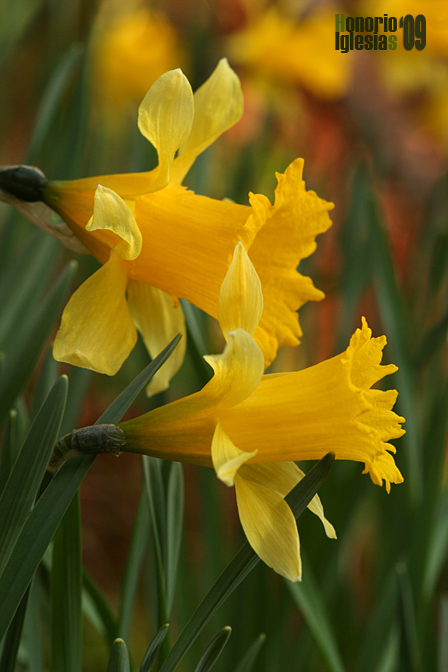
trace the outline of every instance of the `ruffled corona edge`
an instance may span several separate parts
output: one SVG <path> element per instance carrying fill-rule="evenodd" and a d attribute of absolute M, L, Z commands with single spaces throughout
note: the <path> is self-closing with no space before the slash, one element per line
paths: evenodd
<path fill-rule="evenodd" d="M 386 343 L 386 336 L 372 338 L 372 333 L 364 317 L 362 319 L 362 328 L 356 330 L 351 339 L 342 362 L 347 369 L 349 376 L 349 386 L 361 397 L 365 409 L 355 417 L 355 422 L 360 432 L 367 434 L 377 449 L 370 459 L 366 460 L 364 473 L 369 473 L 371 478 L 374 483 L 381 486 L 384 478 L 386 491 L 390 492 L 391 483 L 403 483 L 403 478 L 390 453 L 396 453 L 396 448 L 387 441 L 401 437 L 406 432 L 400 425 L 406 420 L 391 410 L 399 393 L 395 390 L 382 391 L 377 389 L 371 389 L 371 386 L 387 375 L 395 372 L 398 368 L 392 364 L 380 366 L 382 351 Z"/>

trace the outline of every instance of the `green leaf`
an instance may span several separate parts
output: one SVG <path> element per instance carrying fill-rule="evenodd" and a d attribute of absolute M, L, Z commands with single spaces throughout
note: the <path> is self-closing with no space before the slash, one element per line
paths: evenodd
<path fill-rule="evenodd" d="M 30 427 L 30 423 L 28 411 L 23 395 L 19 395 L 14 402 L 14 408 L 17 412 L 16 431 L 16 446 L 15 459 L 20 451 Z"/>
<path fill-rule="evenodd" d="M 44 649 L 46 642 L 43 641 L 42 632 L 41 612 L 44 600 L 46 602 L 46 594 L 43 585 L 42 577 L 38 571 L 32 581 L 24 625 L 22 641 L 26 654 L 26 666 L 27 672 L 45 672 L 44 655 Z"/>
<path fill-rule="evenodd" d="M 158 631 L 148 647 L 146 651 L 140 668 L 140 672 L 150 672 L 158 654 L 167 634 L 169 628 L 169 624 L 164 624 Z"/>
<path fill-rule="evenodd" d="M 342 661 L 339 650 L 336 637 L 332 629 L 329 618 L 321 592 L 313 576 L 311 565 L 305 559 L 302 554 L 304 568 L 303 572 L 305 579 L 303 583 L 292 583 L 286 580 L 286 584 L 294 599 L 301 611 L 307 624 L 311 631 L 330 672 L 344 672 L 345 668 Z"/>
<path fill-rule="evenodd" d="M 22 634 L 23 627 L 29 596 L 29 589 L 23 597 L 19 605 L 6 634 L 0 661 L 0 670 L 3 672 L 14 672 L 16 665 L 17 655 Z"/>
<path fill-rule="evenodd" d="M 173 462 L 169 464 L 169 471 L 167 492 L 166 515 L 166 542 L 167 546 L 165 570 L 166 579 L 167 605 L 168 616 L 170 614 L 173 603 L 182 535 L 184 498 L 184 490 L 183 471 L 182 464 L 178 462 Z"/>
<path fill-rule="evenodd" d="M 92 606 L 95 610 L 96 618 L 100 622 L 106 642 L 111 647 L 116 637 L 117 629 L 117 621 L 110 608 L 110 607 L 100 589 L 88 573 L 84 569 L 83 574 L 83 583 L 85 594 L 90 600 Z"/>
<path fill-rule="evenodd" d="M 191 304 L 185 299 L 180 299 L 185 318 L 188 334 L 187 348 L 194 365 L 195 371 L 202 382 L 203 386 L 212 378 L 212 369 L 203 358 L 208 352 L 203 339 L 203 330 L 199 324 L 198 319 L 201 315 L 201 311 Z"/>
<path fill-rule="evenodd" d="M 354 325 L 353 321 L 356 308 L 361 297 L 372 277 L 371 266 L 369 262 L 370 249 L 368 239 L 365 207 L 370 181 L 365 170 L 361 167 L 355 171 L 351 187 L 350 202 L 350 211 L 341 236 L 341 245 L 344 262 L 342 267 L 341 284 L 341 308 L 339 312 L 338 329 L 336 352 L 344 352 L 353 330 Z"/>
<path fill-rule="evenodd" d="M 213 639 L 207 647 L 201 657 L 194 671 L 195 672 L 208 672 L 211 670 L 226 644 L 230 636 L 232 631 L 229 626 L 225 626 Z"/>
<path fill-rule="evenodd" d="M 164 486 L 162 474 L 162 468 L 163 460 L 153 457 L 143 456 L 143 463 L 147 498 L 156 554 L 157 574 L 158 582 L 159 610 L 158 620 L 160 625 L 167 621 L 168 615 L 166 596 L 166 581 L 165 570 L 166 548 L 166 507 Z"/>
<path fill-rule="evenodd" d="M 69 370 L 68 374 L 70 383 L 65 412 L 61 428 L 61 435 L 65 435 L 74 429 L 77 425 L 79 416 L 90 384 L 92 379 L 95 374 L 91 371 L 73 366 L 69 366 Z"/>
<path fill-rule="evenodd" d="M 2 19 L 0 22 L 0 68 L 4 67 L 12 53 L 17 47 L 43 4 L 43 0 L 15 0 L 17 1 L 8 3 L 8 12 L 4 7 L 2 11 Z"/>
<path fill-rule="evenodd" d="M 59 672 L 81 672 L 82 666 L 82 618 L 81 606 L 82 584 L 81 531 L 81 524 L 79 492 L 72 500 L 63 517 L 54 536 L 51 575 L 51 642 L 53 669 Z"/>
<path fill-rule="evenodd" d="M 62 376 L 52 389 L 30 429 L 22 449 L 11 472 L 0 499 L 0 519 L 3 523 L 0 527 L 0 576 L 3 571 L 9 559 L 38 492 L 44 474 L 58 433 L 64 409 L 68 382 L 66 377 Z"/>
<path fill-rule="evenodd" d="M 446 487 L 443 496 L 431 533 L 428 545 L 427 562 L 423 583 L 423 593 L 428 601 L 432 595 L 438 579 L 446 560 L 448 551 L 448 487 Z"/>
<path fill-rule="evenodd" d="M 387 578 L 383 581 L 382 590 L 372 612 L 368 627 L 365 633 L 361 644 L 359 656 L 355 669 L 358 672 L 373 672 L 380 669 L 381 666 L 379 662 L 381 655 L 387 647 L 388 636 L 391 629 L 396 614 L 397 600 L 397 576 L 394 569 Z"/>
<path fill-rule="evenodd" d="M 400 602 L 400 609 L 399 613 L 401 624 L 400 670 L 403 672 L 421 672 L 420 655 L 417 637 L 417 630 L 415 616 L 414 597 L 407 567 L 404 562 L 398 562 L 396 569 L 398 578 Z"/>
<path fill-rule="evenodd" d="M 159 624 L 166 620 L 170 615 L 174 594 L 181 540 L 183 516 L 183 477 L 182 466 L 176 462 L 164 464 L 161 459 L 143 456 L 143 460 L 146 488 L 156 552 L 159 586 Z M 166 488 L 161 470 L 164 465 L 168 470 L 168 483 Z"/>
<path fill-rule="evenodd" d="M 381 647 L 381 652 L 382 654 L 378 665 L 375 669 L 375 672 L 396 672 L 399 668 L 400 646 L 400 639 L 399 628 L 395 622 L 386 634 L 384 643 Z"/>
<path fill-rule="evenodd" d="M 33 419 L 39 410 L 51 389 L 56 382 L 58 375 L 59 363 L 54 360 L 51 348 L 48 352 L 42 365 L 36 383 L 34 390 L 32 407 L 30 415 Z"/>
<path fill-rule="evenodd" d="M 14 409 L 10 409 L 8 419 L 6 424 L 2 448 L 0 452 L 0 492 L 1 494 L 8 479 L 16 458 L 17 450 L 17 411 Z"/>
<path fill-rule="evenodd" d="M 437 672 L 445 672 L 448 668 L 448 597 L 445 595 L 440 598 L 440 613 L 438 633 L 438 663 Z"/>
<path fill-rule="evenodd" d="M 161 668 L 159 672 L 173 672 L 178 664 L 207 623 L 219 607 L 251 571 L 259 561 L 258 557 L 247 542 L 246 542 L 221 575 L 189 620 Z M 292 510 L 296 518 L 298 518 L 316 493 L 328 474 L 334 461 L 334 454 L 329 452 L 319 463 L 315 465 L 295 488 L 285 498 Z"/>
<path fill-rule="evenodd" d="M 44 289 L 53 267 L 54 262 L 58 252 L 59 242 L 38 230 L 31 238 L 14 260 L 8 264 L 0 283 L 0 343 L 6 352 L 16 345 L 17 335 L 22 330 L 33 310 L 43 294 Z"/>
<path fill-rule="evenodd" d="M 118 638 L 114 643 L 111 650 L 107 668 L 107 672 L 130 672 L 130 667 L 129 656 L 127 650 L 126 644 L 122 639 Z"/>
<path fill-rule="evenodd" d="M 430 357 L 432 355 L 445 345 L 447 336 L 448 328 L 448 312 L 447 312 L 425 333 L 420 344 L 419 350 L 416 357 L 416 364 L 417 368 L 422 367 Z"/>
<path fill-rule="evenodd" d="M 0 579 L 0 593 L 3 597 L 3 603 L 0 612 L 0 638 L 2 637 L 12 618 L 16 609 L 32 578 L 63 516 L 94 458 L 87 457 L 70 459 L 52 479 L 49 485 L 40 497 L 26 521 L 14 547 L 8 562 Z"/>
<path fill-rule="evenodd" d="M 63 56 L 57 64 L 51 75 L 43 93 L 38 110 L 36 122 L 28 147 L 26 164 L 31 165 L 43 147 L 46 137 L 53 131 L 54 127 L 55 118 L 64 96 L 71 82 L 74 68 L 78 63 L 82 53 L 82 47 L 78 44 L 72 46 Z"/>
<path fill-rule="evenodd" d="M 5 362 L 0 380 L 0 421 L 4 418 L 14 401 L 25 385 L 32 371 L 44 344 L 51 330 L 62 305 L 75 271 L 77 263 L 72 261 L 68 264 L 55 283 L 53 287 L 37 310 L 30 319 L 26 321 L 17 339 L 14 351 L 10 353 Z"/>
<path fill-rule="evenodd" d="M 257 658 L 266 638 L 266 634 L 261 633 L 250 646 L 234 670 L 234 672 L 252 672 Z"/>
<path fill-rule="evenodd" d="M 102 415 L 95 424 L 115 424 L 119 422 L 132 403 L 139 393 L 146 385 L 169 357 L 181 338 L 181 334 L 178 334 L 131 383 L 117 398 Z"/>
<path fill-rule="evenodd" d="M 402 440 L 408 445 L 404 453 L 407 460 L 407 480 L 412 500 L 416 503 L 421 500 L 423 491 L 422 476 L 422 459 L 420 447 L 420 427 L 417 420 L 418 415 L 414 400 L 416 399 L 416 383 L 414 369 L 412 364 L 410 343 L 413 332 L 407 304 L 396 279 L 393 261 L 385 232 L 381 224 L 378 208 L 372 193 L 368 202 L 368 220 L 370 231 L 370 247 L 375 279 L 375 288 L 380 314 L 391 348 L 394 362 L 398 367 L 398 371 L 393 375 L 400 392 L 396 405 L 406 419 L 406 434 Z"/>
<path fill-rule="evenodd" d="M 3 603 L 0 612 L 0 640 L 6 631 L 18 605 L 28 586 L 66 510 L 95 458 L 90 456 L 69 459 L 52 478 L 47 479 L 49 483 L 25 523 L 14 547 L 4 572 L 0 577 L 0 593 L 3 597 Z M 119 396 L 99 418 L 96 424 L 107 423 L 117 423 L 139 393 L 163 363 L 180 338 L 176 337 L 151 363 Z"/>
<path fill-rule="evenodd" d="M 148 544 L 150 528 L 150 523 L 147 496 L 145 489 L 143 488 L 141 493 L 138 507 L 133 527 L 131 540 L 127 557 L 125 573 L 123 581 L 117 629 L 117 634 L 124 639 L 128 639 L 132 620 L 132 615 L 142 561 Z"/>

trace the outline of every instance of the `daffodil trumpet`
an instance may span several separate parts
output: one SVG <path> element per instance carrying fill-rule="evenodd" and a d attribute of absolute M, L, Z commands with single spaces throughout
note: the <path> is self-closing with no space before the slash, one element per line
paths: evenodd
<path fill-rule="evenodd" d="M 243 109 L 243 98 L 238 77 L 223 58 L 209 78 L 194 94 L 187 79 L 179 69 L 167 72 L 152 85 L 139 108 L 138 124 L 141 132 L 158 150 L 158 166 L 150 172 L 101 176 L 65 182 L 45 181 L 38 203 L 22 202 L 20 184 L 13 190 L 5 174 L 1 196 L 73 250 L 92 253 L 103 266 L 76 291 L 65 309 L 55 342 L 54 355 L 56 359 L 112 375 L 118 370 L 134 346 L 139 330 L 150 353 L 153 357 L 179 332 L 185 333 L 184 317 L 177 298 L 185 298 L 213 317 L 218 317 L 218 297 L 237 243 L 241 242 L 248 253 L 263 286 L 264 308 L 254 335 L 263 355 L 265 368 L 272 362 L 280 345 L 296 346 L 302 335 L 296 311 L 309 300 L 321 300 L 324 294 L 314 287 L 311 280 L 296 271 L 300 261 L 311 254 L 316 246 L 315 238 L 332 225 L 327 212 L 334 206 L 304 188 L 302 159 L 295 160 L 283 174 L 277 174 L 278 184 L 273 205 L 264 195 L 249 194 L 249 206 L 216 200 L 195 194 L 181 184 L 197 156 L 240 119 Z M 185 356 L 184 338 L 182 344 L 151 382 L 151 392 L 164 390 Z M 54 210 L 64 222 L 53 223 L 50 216 Z"/>
<path fill-rule="evenodd" d="M 336 458 L 363 462 L 373 482 L 381 486 L 384 480 L 388 492 L 392 483 L 400 483 L 403 479 L 391 455 L 396 449 L 387 441 L 400 437 L 404 432 L 400 424 L 405 420 L 391 411 L 398 393 L 393 390 L 383 391 L 371 388 L 379 379 L 396 371 L 394 364 L 380 366 L 385 337 L 373 338 L 365 320 L 353 335 L 346 352 L 299 372 L 264 375 L 264 356 L 254 337 L 263 309 L 263 299 L 261 282 L 242 244 L 238 243 L 220 292 L 217 310 L 226 345 L 223 354 L 204 357 L 214 371 L 212 379 L 198 392 L 117 425 L 124 435 L 120 451 L 139 453 L 166 459 L 213 467 L 219 479 L 229 486 L 235 486 L 237 502 L 241 523 L 250 544 L 263 561 L 282 575 L 294 581 L 301 578 L 300 546 L 295 519 L 284 498 L 304 476 L 296 461 L 321 458 L 331 450 Z M 308 506 L 322 520 L 326 534 L 335 538 L 334 528 L 325 518 L 321 501 L 316 495 Z"/>

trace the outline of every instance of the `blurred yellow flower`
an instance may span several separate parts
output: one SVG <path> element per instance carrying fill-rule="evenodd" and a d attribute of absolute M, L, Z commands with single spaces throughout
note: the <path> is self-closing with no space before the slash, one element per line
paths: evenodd
<path fill-rule="evenodd" d="M 333 206 L 306 189 L 302 179 L 303 161 L 297 158 L 278 179 L 274 205 L 265 196 L 250 194 L 250 207 L 199 196 L 181 186 L 181 182 L 198 154 L 238 120 L 242 114 L 243 100 L 238 78 L 223 58 L 208 81 L 193 94 L 189 83 L 180 70 L 171 71 L 158 79 L 146 95 L 139 109 L 139 129 L 158 151 L 159 164 L 152 172 L 104 176 L 65 182 L 48 182 L 42 200 L 64 219 L 79 240 L 104 266 L 75 293 L 66 307 L 54 349 L 56 359 L 110 374 L 117 371 L 135 343 L 136 335 L 132 322 L 139 329 L 151 354 L 155 355 L 179 331 L 185 331 L 181 309 L 174 307 L 173 297 L 184 297 L 214 317 L 218 315 L 218 296 L 236 244 L 240 240 L 248 251 L 262 283 L 265 307 L 254 337 L 264 353 L 265 367 L 273 360 L 279 345 L 297 345 L 301 334 L 296 311 L 308 300 L 320 300 L 324 295 L 314 287 L 310 279 L 296 272 L 300 260 L 310 255 L 316 247 L 315 237 L 331 225 L 328 212 Z M 164 389 L 184 358 L 180 349 L 159 371 L 165 371 L 163 387 L 152 380 L 153 388 Z"/>
<path fill-rule="evenodd" d="M 351 54 L 342 54 L 335 49 L 335 10 L 317 12 L 297 22 L 280 15 L 276 8 L 272 7 L 259 16 L 242 32 L 230 38 L 228 46 L 231 62 L 247 67 L 250 71 L 264 78 L 271 78 L 281 82 L 303 85 L 318 97 L 329 99 L 340 97 L 346 93 L 351 75 Z"/>
<path fill-rule="evenodd" d="M 93 91 L 101 116 L 114 123 L 127 122 L 127 116 L 122 113 L 128 109 L 134 111 L 152 83 L 165 72 L 183 64 L 185 59 L 175 30 L 163 14 L 131 2 L 117 4 L 109 1 L 103 4 L 95 25 L 92 49 L 92 67 Z"/>
<path fill-rule="evenodd" d="M 322 458 L 329 451 L 335 452 L 336 458 L 363 462 L 374 483 L 381 485 L 384 479 L 388 492 L 392 483 L 400 483 L 403 479 L 390 453 L 396 451 L 388 441 L 405 433 L 399 424 L 405 420 L 391 411 L 398 392 L 370 389 L 378 380 L 396 370 L 395 365 L 380 366 L 385 337 L 373 338 L 365 321 L 352 337 L 348 348 L 344 353 L 305 370 L 293 373 L 263 375 L 264 363 L 263 355 L 253 336 L 263 310 L 263 298 L 260 280 L 243 246 L 239 243 L 221 289 L 218 306 L 218 318 L 227 343 L 223 354 L 205 357 L 215 373 L 211 381 L 198 392 L 119 425 L 127 441 L 121 450 L 214 467 L 218 477 L 229 486 L 235 485 L 239 516 L 249 543 L 264 562 L 292 581 L 301 580 L 301 566 L 299 539 L 294 516 L 283 498 L 305 475 L 292 461 Z M 321 518 L 328 536 L 335 537 L 334 528 L 326 521 L 320 499 L 316 496 L 308 507 Z"/>

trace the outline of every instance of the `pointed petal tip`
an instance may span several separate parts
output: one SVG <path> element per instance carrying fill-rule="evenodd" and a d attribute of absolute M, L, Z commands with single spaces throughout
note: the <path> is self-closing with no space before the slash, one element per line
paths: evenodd
<path fill-rule="evenodd" d="M 260 320 L 263 310 L 263 297 L 260 279 L 242 243 L 238 242 L 235 248 L 232 261 L 222 284 L 218 300 L 218 319 L 224 336 L 228 338 L 229 334 L 236 329 L 243 329 L 252 335 L 255 331 Z"/>

